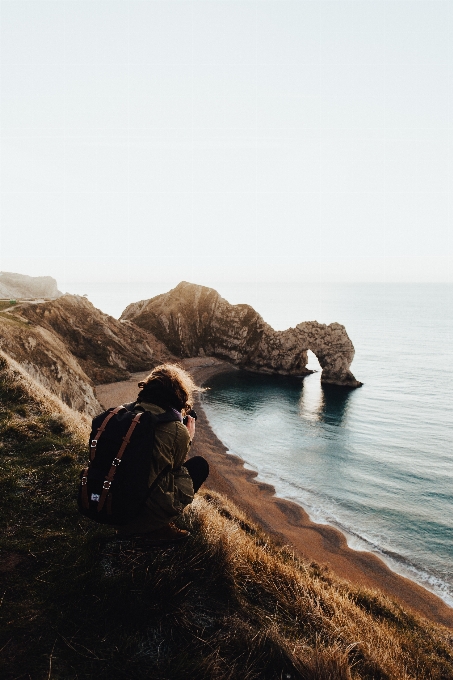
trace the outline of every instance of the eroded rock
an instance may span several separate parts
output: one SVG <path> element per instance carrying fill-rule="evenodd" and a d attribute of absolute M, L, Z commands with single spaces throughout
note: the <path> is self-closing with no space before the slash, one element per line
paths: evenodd
<path fill-rule="evenodd" d="M 3 351 L 20 365 L 34 380 L 57 396 L 66 404 L 72 408 L 88 415 L 93 416 L 101 411 L 100 405 L 95 396 L 93 382 L 86 374 L 76 359 L 58 336 L 47 329 L 27 322 L 15 314 L 2 314 L 0 318 L 0 346 Z"/>
<path fill-rule="evenodd" d="M 58 335 L 92 381 L 96 384 L 105 383 L 128 379 L 131 372 L 148 370 L 158 363 L 175 359 L 166 347 L 147 331 L 132 324 L 128 321 L 120 321 L 99 310 L 85 297 L 66 294 L 57 300 L 35 305 L 22 304 L 16 311 L 29 321 Z"/>
<path fill-rule="evenodd" d="M 174 358 L 162 344 L 148 332 L 126 321 L 122 322 L 104 314 L 83 297 L 66 295 L 55 300 L 37 304 L 22 303 L 0 314 L 0 348 L 17 362 L 39 383 L 58 396 L 61 400 L 72 408 L 92 416 L 103 411 L 94 393 L 94 385 L 123 380 L 130 378 L 130 372 L 149 370 L 161 361 L 174 361 Z"/>
<path fill-rule="evenodd" d="M 314 321 L 301 323 L 284 331 L 276 331 L 250 306 L 245 304 L 231 305 L 213 289 L 182 281 L 177 287 L 168 292 L 151 299 L 131 304 L 124 311 L 120 319 L 130 321 L 151 333 L 165 344 L 172 353 L 179 357 L 212 356 L 227 360 L 245 369 L 290 375 L 303 375 L 312 372 L 306 369 L 308 350 L 314 351 L 322 368 L 322 382 L 349 387 L 357 387 L 363 384 L 355 379 L 349 368 L 354 356 L 354 347 L 343 326 L 337 323 L 326 325 Z"/>

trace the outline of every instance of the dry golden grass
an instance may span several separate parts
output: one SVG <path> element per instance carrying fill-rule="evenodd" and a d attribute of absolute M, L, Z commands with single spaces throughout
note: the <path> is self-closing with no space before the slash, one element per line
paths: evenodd
<path fill-rule="evenodd" d="M 278 548 L 226 498 L 206 491 L 197 498 L 188 512 L 189 523 L 195 524 L 215 557 L 214 562 L 221 565 L 240 603 L 255 622 L 261 639 L 266 638 L 276 640 L 296 670 L 304 677 L 336 678 L 363 677 L 403 680 L 415 678 L 453 678 L 452 632 L 404 611 L 400 606 L 376 591 L 355 588 L 316 565 L 303 563 L 287 548 Z"/>
<path fill-rule="evenodd" d="M 8 389 L 12 393 L 16 393 L 16 399 L 33 406 L 35 411 L 43 414 L 59 416 L 64 419 L 67 429 L 83 442 L 87 440 L 91 427 L 91 421 L 86 415 L 75 411 L 65 404 L 55 395 L 37 382 L 25 371 L 21 365 L 0 349 L 0 366 L 3 372 L 4 389 Z M 1 401 L 6 401 L 6 394 L 0 392 Z M 18 394 L 22 395 L 20 400 Z"/>
<path fill-rule="evenodd" d="M 4 581 L 0 646 L 3 662 L 0 677 L 10 680 L 236 680 L 451 680 L 453 676 L 452 634 L 447 629 L 427 623 L 376 592 L 351 587 L 316 564 L 301 561 L 286 547 L 279 547 L 226 498 L 211 492 L 202 492 L 179 520 L 191 531 L 190 539 L 181 545 L 158 549 L 147 547 L 144 541 L 115 541 L 111 529 L 90 523 L 76 514 L 75 495 L 79 471 L 86 458 L 87 419 L 75 413 L 36 383 L 4 354 L 0 358 L 0 427 L 3 461 L 1 469 L 0 511 L 4 524 L 0 537 L 0 569 Z"/>

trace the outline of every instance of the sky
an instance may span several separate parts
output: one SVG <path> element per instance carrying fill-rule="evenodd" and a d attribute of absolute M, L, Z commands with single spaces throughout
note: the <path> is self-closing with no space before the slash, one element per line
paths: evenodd
<path fill-rule="evenodd" d="M 285 282 L 452 282 L 453 265 L 452 207 L 452 101 L 453 2 L 449 0 L 236 0 L 0 0 L 0 121 L 1 131 L 0 270 L 55 277 L 62 291 L 111 283 L 155 288 L 158 283 L 186 280 L 207 285 Z"/>

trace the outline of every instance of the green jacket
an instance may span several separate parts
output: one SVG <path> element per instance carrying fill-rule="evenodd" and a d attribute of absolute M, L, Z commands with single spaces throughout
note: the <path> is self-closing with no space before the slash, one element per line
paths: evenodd
<path fill-rule="evenodd" d="M 181 514 L 185 506 L 192 502 L 194 495 L 192 480 L 187 470 L 183 465 L 189 451 L 190 439 L 188 429 L 179 421 L 161 423 L 156 427 L 154 444 L 149 479 L 150 492 L 145 506 L 138 516 L 129 524 L 118 529 L 120 534 L 142 533 L 159 529 Z M 141 402 L 139 406 L 155 415 L 163 413 L 164 409 L 149 403 Z"/>

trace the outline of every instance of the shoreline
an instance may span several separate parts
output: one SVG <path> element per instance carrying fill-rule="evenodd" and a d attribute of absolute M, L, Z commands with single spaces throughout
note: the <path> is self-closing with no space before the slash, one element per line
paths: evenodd
<path fill-rule="evenodd" d="M 381 558 L 370 552 L 351 549 L 347 544 L 346 536 L 338 528 L 312 521 L 303 507 L 297 503 L 277 496 L 273 486 L 256 479 L 258 473 L 244 467 L 244 461 L 236 455 L 231 454 L 214 433 L 203 409 L 201 400 L 197 399 L 196 407 L 198 414 L 197 431 L 190 455 L 203 455 L 210 463 L 210 474 L 205 487 L 226 495 L 278 542 L 291 545 L 300 556 L 308 560 L 327 565 L 334 574 L 356 585 L 377 589 L 392 598 L 397 600 L 406 608 L 420 614 L 432 622 L 442 624 L 453 629 L 453 610 L 441 598 L 414 581 L 393 571 Z M 137 393 L 137 382 L 149 373 L 144 372 L 132 375 L 130 380 L 95 387 L 97 398 L 106 407 L 133 400 Z M 215 374 L 238 369 L 229 363 L 210 357 L 184 359 L 181 363 L 192 375 L 200 386 Z"/>

